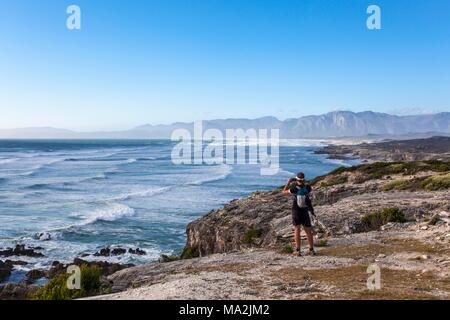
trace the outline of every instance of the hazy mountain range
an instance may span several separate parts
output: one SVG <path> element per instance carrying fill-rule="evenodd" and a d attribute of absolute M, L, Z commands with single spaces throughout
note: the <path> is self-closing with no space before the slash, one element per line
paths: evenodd
<path fill-rule="evenodd" d="M 446 135 L 450 134 L 450 112 L 444 112 L 435 114 L 400 116 L 368 111 L 364 112 L 336 111 L 321 115 L 315 115 L 289 119 L 282 121 L 274 117 L 266 117 L 255 119 L 230 119 L 208 120 L 203 122 L 204 129 L 215 128 L 220 130 L 241 128 L 246 129 L 252 128 L 279 129 L 281 138 L 328 138 L 351 137 L 362 137 L 372 135 L 382 135 L 387 136 L 430 133 L 437 134 L 441 133 Z M 158 139 L 170 138 L 174 129 L 185 128 L 192 131 L 194 123 L 186 123 L 178 122 L 168 125 L 145 125 L 122 131 L 100 132 L 79 132 L 62 129 L 46 127 L 10 129 L 0 129 L 0 138 L 5 139 L 11 138 L 24 139 Z"/>

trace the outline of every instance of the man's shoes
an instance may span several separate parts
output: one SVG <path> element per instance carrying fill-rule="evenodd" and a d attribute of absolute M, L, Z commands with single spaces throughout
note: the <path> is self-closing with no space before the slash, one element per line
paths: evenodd
<path fill-rule="evenodd" d="M 309 255 L 314 256 L 316 255 L 316 253 L 314 249 L 315 248 L 310 248 L 309 251 Z"/>
<path fill-rule="evenodd" d="M 298 247 L 293 253 L 294 256 L 298 256 L 301 257 L 302 256 L 301 251 Z"/>

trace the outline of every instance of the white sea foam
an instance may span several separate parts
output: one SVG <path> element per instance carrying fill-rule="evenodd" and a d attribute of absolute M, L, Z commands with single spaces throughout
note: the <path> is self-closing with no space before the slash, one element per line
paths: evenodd
<path fill-rule="evenodd" d="M 137 162 L 138 160 L 134 158 L 129 158 L 131 159 L 128 159 L 123 163 L 130 164 Z"/>
<path fill-rule="evenodd" d="M 206 173 L 204 178 L 201 178 L 197 180 L 186 183 L 186 185 L 201 185 L 205 183 L 218 181 L 225 180 L 232 172 L 232 167 L 228 165 L 221 165 L 218 167 L 219 169 L 216 175 L 211 175 L 213 174 Z"/>
<path fill-rule="evenodd" d="M 0 159 L 0 165 L 2 165 L 15 162 L 20 159 L 14 158 L 2 158 L 4 159 Z"/>
<path fill-rule="evenodd" d="M 97 209 L 91 212 L 86 215 L 82 225 L 90 224 L 99 221 L 114 221 L 122 218 L 129 217 L 133 216 L 135 214 L 135 210 L 123 204 L 115 203 L 111 203 L 106 207 Z"/>
<path fill-rule="evenodd" d="M 73 216 L 81 219 L 81 222 L 60 227 L 51 228 L 41 232 L 50 233 L 52 239 L 57 239 L 61 237 L 61 233 L 65 231 L 73 229 L 77 229 L 99 221 L 107 221 L 111 222 L 119 219 L 133 216 L 135 214 L 135 210 L 132 208 L 123 204 L 117 203 L 108 203 L 102 207 L 93 210 L 81 215 L 77 215 Z"/>
<path fill-rule="evenodd" d="M 110 198 L 107 200 L 114 201 L 123 201 L 138 197 L 148 197 L 165 192 L 171 189 L 174 186 L 168 186 L 166 187 L 148 188 L 141 190 L 136 190 L 125 193 Z"/>

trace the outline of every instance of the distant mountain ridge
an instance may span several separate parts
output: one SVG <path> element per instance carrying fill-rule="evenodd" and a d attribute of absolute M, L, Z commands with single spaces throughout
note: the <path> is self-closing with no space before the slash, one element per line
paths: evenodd
<path fill-rule="evenodd" d="M 436 133 L 450 134 L 450 112 L 444 112 L 435 114 L 402 116 L 393 115 L 368 111 L 363 112 L 335 111 L 320 115 L 313 115 L 289 119 L 282 121 L 274 117 L 265 117 L 254 119 L 227 119 L 207 120 L 203 121 L 203 130 L 214 128 L 223 131 L 227 129 L 279 129 L 281 138 L 291 138 L 295 139 L 304 138 L 325 138 L 358 137 L 373 135 L 401 135 L 427 133 L 431 132 Z M 184 128 L 192 132 L 194 123 L 177 122 L 169 125 L 144 125 L 122 131 L 100 132 L 78 132 L 69 130 L 45 127 L 41 128 L 0 129 L 0 138 L 5 139 L 166 139 L 171 137 L 172 132 L 176 129 Z"/>

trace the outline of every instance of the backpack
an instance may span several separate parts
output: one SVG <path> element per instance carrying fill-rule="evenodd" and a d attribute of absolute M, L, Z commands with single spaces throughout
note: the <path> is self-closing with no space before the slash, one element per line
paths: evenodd
<path fill-rule="evenodd" d="M 297 191 L 296 198 L 297 204 L 299 208 L 306 208 L 308 207 L 307 203 L 307 199 L 309 191 L 306 185 L 301 187 L 297 187 Z"/>

